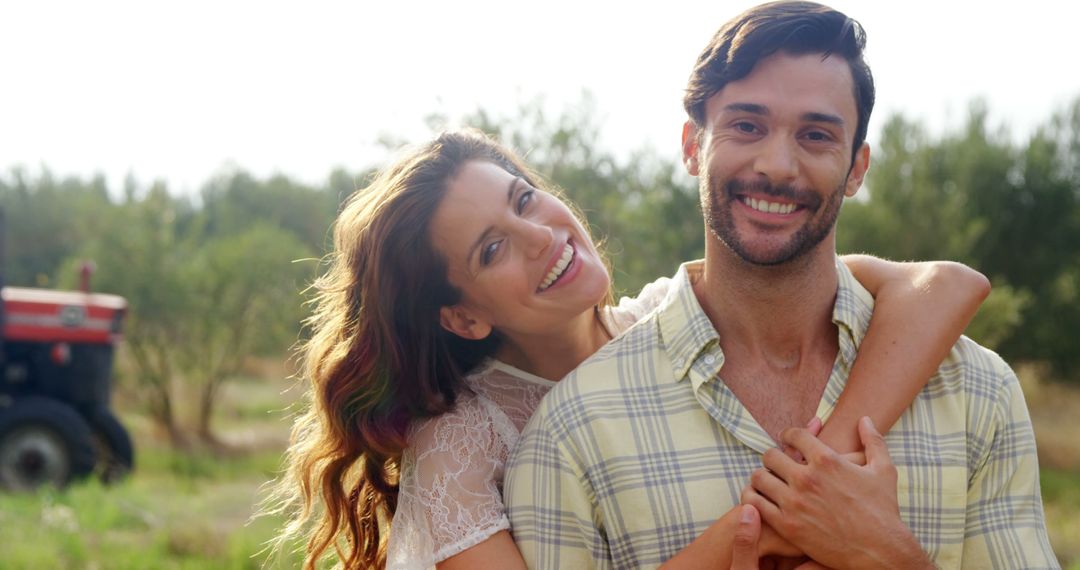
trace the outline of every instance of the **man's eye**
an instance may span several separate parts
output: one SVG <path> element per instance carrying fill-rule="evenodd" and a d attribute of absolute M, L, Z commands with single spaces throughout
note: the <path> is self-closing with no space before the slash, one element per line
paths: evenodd
<path fill-rule="evenodd" d="M 498 240 L 486 245 L 483 249 L 480 256 L 480 261 L 482 266 L 486 266 L 489 265 L 497 252 L 502 240 Z"/>
<path fill-rule="evenodd" d="M 738 122 L 733 126 L 739 131 L 745 133 L 753 133 L 757 131 L 756 127 L 753 123 L 745 122 Z"/>
<path fill-rule="evenodd" d="M 535 190 L 529 190 L 522 193 L 518 200 L 517 210 L 520 215 L 534 199 Z"/>
<path fill-rule="evenodd" d="M 812 131 L 807 133 L 806 137 L 812 141 L 827 141 L 832 139 L 829 134 L 824 132 L 818 131 Z"/>

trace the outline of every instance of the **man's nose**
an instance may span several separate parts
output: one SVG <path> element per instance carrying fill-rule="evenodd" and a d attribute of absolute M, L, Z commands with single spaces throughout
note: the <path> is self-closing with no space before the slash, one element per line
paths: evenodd
<path fill-rule="evenodd" d="M 789 183 L 798 176 L 798 165 L 796 155 L 797 150 L 795 141 L 786 136 L 773 136 L 766 141 L 756 158 L 754 165 L 755 171 L 769 179 L 774 184 Z"/>

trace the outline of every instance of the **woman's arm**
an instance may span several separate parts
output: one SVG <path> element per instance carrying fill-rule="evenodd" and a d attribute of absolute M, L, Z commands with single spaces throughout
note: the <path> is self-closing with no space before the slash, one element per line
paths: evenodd
<path fill-rule="evenodd" d="M 487 569 L 496 570 L 526 570 L 526 565 L 509 532 L 504 530 L 498 532 L 482 542 L 436 564 L 436 570 L 483 570 Z"/>
<path fill-rule="evenodd" d="M 875 308 L 868 332 L 860 347 L 847 384 L 832 414 L 818 437 L 841 454 L 860 448 L 856 425 L 861 416 L 869 416 L 884 434 L 890 429 L 937 369 L 961 335 L 990 291 L 990 283 L 982 274 L 959 263 L 945 262 L 896 263 L 865 255 L 848 255 L 841 258 L 857 279 L 875 298 Z"/>

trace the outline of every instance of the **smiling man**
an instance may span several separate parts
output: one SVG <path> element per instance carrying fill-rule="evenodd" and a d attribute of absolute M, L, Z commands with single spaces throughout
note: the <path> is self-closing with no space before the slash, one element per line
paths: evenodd
<path fill-rule="evenodd" d="M 884 441 L 867 420 L 859 427 L 868 462 L 862 467 L 845 461 L 802 429 L 812 417 L 828 418 L 843 388 L 873 312 L 873 299 L 836 259 L 834 231 L 843 198 L 856 194 L 871 161 L 865 134 L 874 99 L 873 78 L 863 58 L 864 32 L 857 22 L 827 7 L 807 2 L 778 2 L 755 7 L 723 26 L 694 65 L 684 102 L 689 116 L 682 135 L 687 172 L 698 177 L 706 231 L 706 259 L 682 266 L 659 310 L 598 352 L 552 390 L 524 430 L 507 479 L 506 497 L 515 539 L 531 568 L 654 567 L 671 558 L 716 520 L 742 503 L 755 506 L 766 525 L 810 559 L 834 568 L 1057 568 L 1045 531 L 1033 432 L 1015 375 L 997 355 L 963 338 Z M 777 441 L 796 448 L 807 460 L 799 463 L 775 449 Z"/>

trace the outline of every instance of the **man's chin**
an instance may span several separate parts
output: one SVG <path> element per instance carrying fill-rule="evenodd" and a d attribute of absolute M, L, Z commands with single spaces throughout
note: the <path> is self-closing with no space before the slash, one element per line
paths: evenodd
<path fill-rule="evenodd" d="M 799 258 L 805 251 L 791 240 L 754 240 L 726 239 L 720 235 L 721 241 L 738 257 L 743 261 L 751 265 L 763 267 L 771 267 L 785 264 Z"/>

